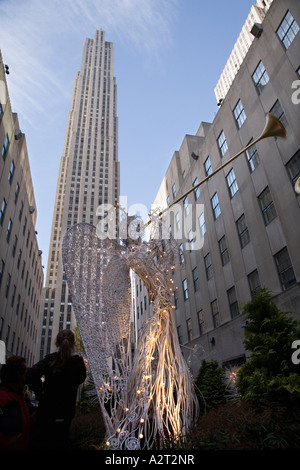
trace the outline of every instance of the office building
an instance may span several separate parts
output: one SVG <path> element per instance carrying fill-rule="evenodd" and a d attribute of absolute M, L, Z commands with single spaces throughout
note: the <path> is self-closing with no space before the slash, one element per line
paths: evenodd
<path fill-rule="evenodd" d="M 0 339 L 5 345 L 5 356 L 20 355 L 25 357 L 29 365 L 33 364 L 36 358 L 38 336 L 40 320 L 41 298 L 43 283 L 43 271 L 41 261 L 41 252 L 38 247 L 37 236 L 35 228 L 37 215 L 37 210 L 27 150 L 25 135 L 22 133 L 17 114 L 12 112 L 6 79 L 6 75 L 9 70 L 7 66 L 3 64 L 2 57 L 0 52 L 0 145 L 1 149 L 0 166 L 0 308 Z"/>
<path fill-rule="evenodd" d="M 293 187 L 300 174 L 300 110 L 299 95 L 300 45 L 300 3 L 296 0 L 273 0 L 261 23 L 260 33 L 252 42 L 226 94 L 212 123 L 202 122 L 196 135 L 186 135 L 179 150 L 174 153 L 154 203 L 162 209 L 170 204 L 261 135 L 265 125 L 266 113 L 273 113 L 286 127 L 286 139 L 271 137 L 260 141 L 180 201 L 180 210 L 170 218 L 172 235 L 184 221 L 187 210 L 196 215 L 197 228 L 179 241 L 181 267 L 173 273 L 174 285 L 174 312 L 183 354 L 191 359 L 191 367 L 196 374 L 202 360 L 216 359 L 221 365 L 230 366 L 245 361 L 247 356 L 244 346 L 244 318 L 242 314 L 243 305 L 256 295 L 262 287 L 267 287 L 279 309 L 290 312 L 300 320 L 300 268 L 299 243 L 300 229 L 299 196 Z M 203 235 L 203 248 L 194 249 L 195 233 Z"/>
<path fill-rule="evenodd" d="M 215 88 L 215 94 L 218 104 L 220 105 L 225 97 L 250 47 L 255 38 L 260 36 L 262 32 L 261 24 L 273 0 L 258 0 L 256 5 L 252 5 L 251 9 L 230 55 Z"/>
<path fill-rule="evenodd" d="M 49 352 L 53 348 L 56 335 L 60 329 L 73 328 L 76 323 L 66 280 L 64 274 L 61 253 L 61 244 L 65 233 L 72 225 L 82 222 L 90 223 L 96 226 L 98 222 L 97 207 L 103 204 L 116 204 L 119 199 L 118 125 L 117 114 L 117 91 L 116 80 L 113 74 L 114 51 L 112 43 L 105 40 L 105 33 L 100 29 L 95 32 L 94 39 L 86 39 L 83 52 L 81 70 L 76 73 L 70 109 L 67 122 L 64 147 L 60 163 L 52 225 L 46 280 L 44 292 L 44 302 L 42 315 L 40 357 Z"/>

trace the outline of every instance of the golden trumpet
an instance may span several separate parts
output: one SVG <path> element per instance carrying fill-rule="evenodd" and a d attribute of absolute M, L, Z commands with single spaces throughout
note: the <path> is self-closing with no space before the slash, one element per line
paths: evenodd
<path fill-rule="evenodd" d="M 158 217 L 161 217 L 169 208 L 183 199 L 189 194 L 213 176 L 222 169 L 229 164 L 243 153 L 261 140 L 268 137 L 275 137 L 286 138 L 286 132 L 285 128 L 279 119 L 270 113 L 267 113 L 266 118 L 266 123 L 264 129 L 262 133 L 257 139 L 253 141 L 247 146 L 240 151 L 234 156 L 227 161 L 206 177 L 196 185 L 186 192 L 158 214 Z M 296 182 L 295 189 L 300 195 L 300 176 Z M 146 228 L 152 222 L 151 218 L 141 229 Z"/>

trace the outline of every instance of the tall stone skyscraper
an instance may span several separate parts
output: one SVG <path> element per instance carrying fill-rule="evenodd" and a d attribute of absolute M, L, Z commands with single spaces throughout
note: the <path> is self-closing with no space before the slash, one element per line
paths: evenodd
<path fill-rule="evenodd" d="M 76 75 L 74 84 L 71 104 L 67 122 L 64 147 L 60 164 L 53 217 L 45 289 L 45 299 L 43 305 L 41 332 L 40 357 L 49 352 L 53 346 L 58 330 L 74 327 L 75 321 L 68 288 L 64 274 L 61 253 L 61 244 L 66 231 L 75 223 L 86 222 L 97 226 L 97 206 L 106 203 L 114 205 L 118 202 L 119 196 L 118 128 L 117 111 L 117 90 L 116 81 L 113 75 L 113 44 L 105 41 L 105 33 L 100 29 L 95 32 L 95 39 L 86 39 L 84 46 L 81 69 Z"/>

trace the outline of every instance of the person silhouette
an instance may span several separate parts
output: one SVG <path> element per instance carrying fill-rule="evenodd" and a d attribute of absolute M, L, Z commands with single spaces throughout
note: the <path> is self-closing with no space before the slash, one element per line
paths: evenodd
<path fill-rule="evenodd" d="M 30 413 L 29 407 L 24 397 L 26 370 L 27 369 L 26 358 L 19 356 L 12 356 L 7 359 L 6 363 L 1 366 L 0 404 L 0 450 L 23 450 L 27 449 L 29 441 L 31 424 L 34 419 L 34 413 Z"/>
<path fill-rule="evenodd" d="M 62 330 L 57 334 L 56 341 L 57 351 L 47 355 L 40 361 L 27 370 L 26 378 L 26 382 L 29 388 L 35 392 L 38 397 L 37 423 L 31 445 L 32 448 L 43 449 L 67 449 L 69 440 L 70 427 L 75 414 L 77 393 L 79 385 L 84 382 L 86 375 L 86 370 L 84 361 L 82 357 L 74 352 L 75 340 L 75 336 L 71 330 Z"/>

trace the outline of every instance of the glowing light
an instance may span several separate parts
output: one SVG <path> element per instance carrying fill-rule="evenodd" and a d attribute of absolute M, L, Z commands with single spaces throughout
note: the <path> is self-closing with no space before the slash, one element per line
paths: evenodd
<path fill-rule="evenodd" d="M 121 246 L 118 239 L 100 239 L 96 234 L 96 228 L 89 224 L 81 223 L 72 227 L 66 234 L 63 241 L 62 252 L 64 266 L 78 327 L 81 335 L 92 373 L 101 385 L 97 390 L 106 430 L 106 446 L 112 449 L 152 449 L 153 445 L 162 435 L 176 439 L 182 432 L 186 433 L 195 422 L 198 412 L 198 406 L 189 369 L 181 352 L 175 322 L 173 316 L 172 294 L 175 289 L 169 268 L 174 269 L 179 250 L 176 242 L 172 239 L 166 241 L 166 246 L 162 256 L 161 240 L 151 239 L 147 242 L 129 239 Z M 130 270 L 133 270 L 146 285 L 151 303 L 152 317 L 144 326 L 139 337 L 132 358 L 131 341 L 132 335 Z"/>

